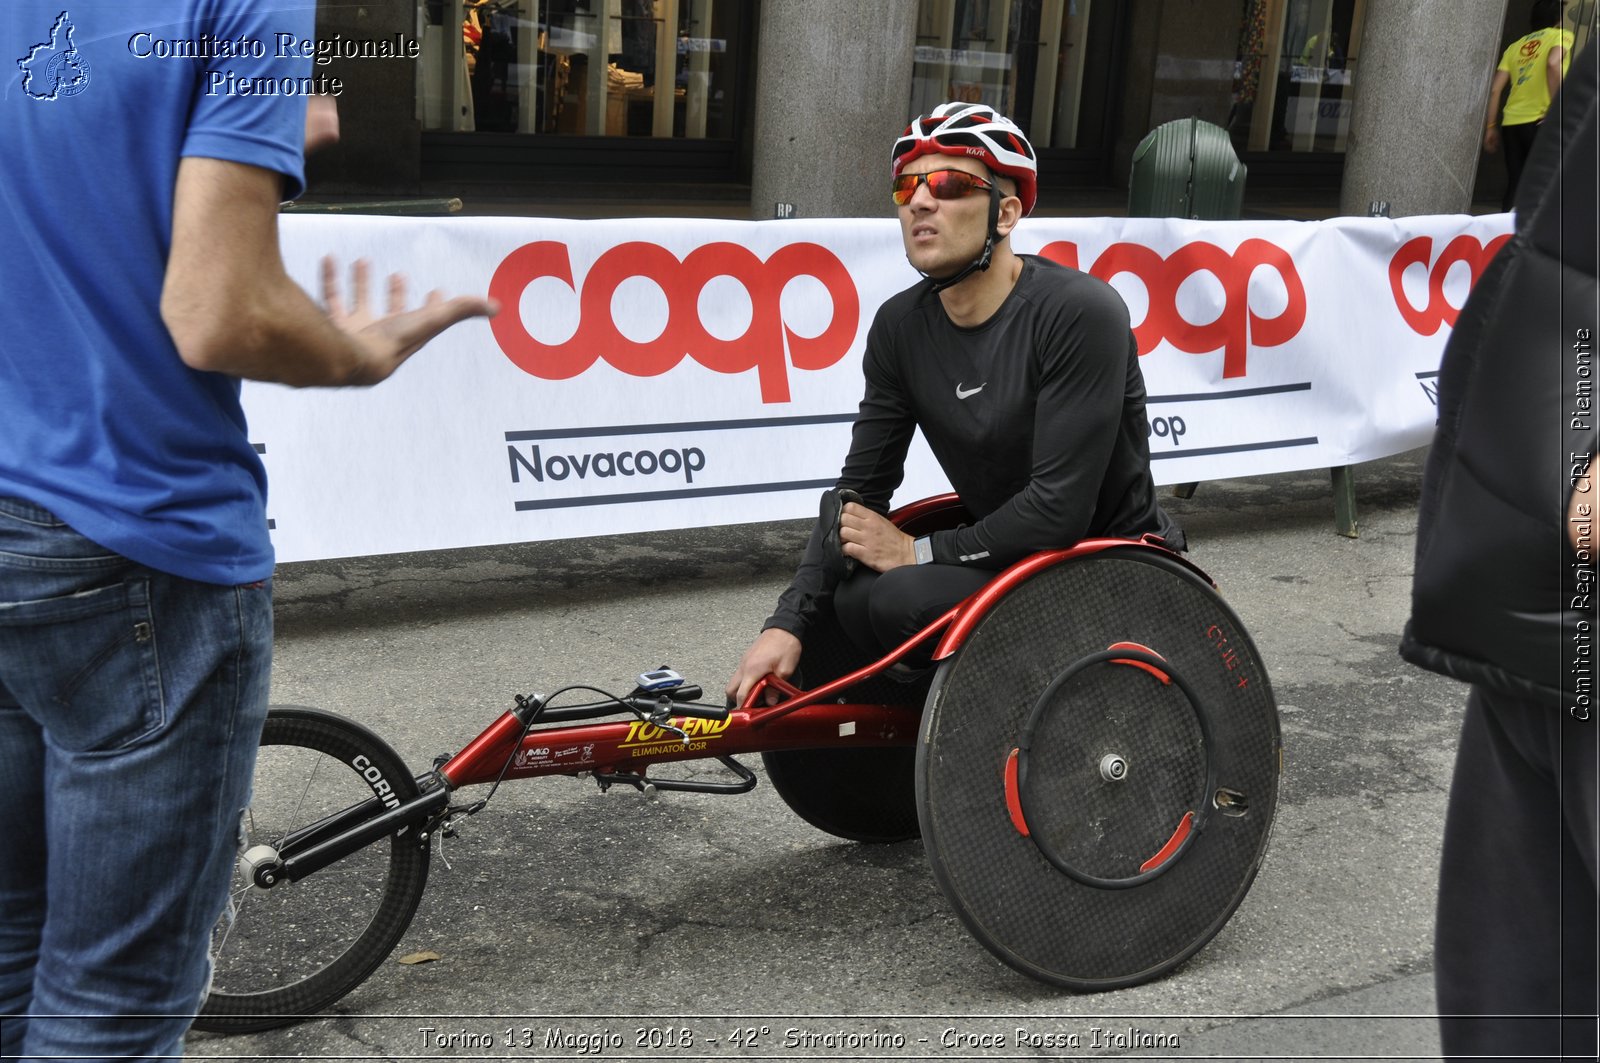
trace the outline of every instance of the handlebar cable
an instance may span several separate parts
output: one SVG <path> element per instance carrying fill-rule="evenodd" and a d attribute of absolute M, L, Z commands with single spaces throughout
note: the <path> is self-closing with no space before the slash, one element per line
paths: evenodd
<path fill-rule="evenodd" d="M 585 684 L 574 684 L 559 689 L 536 703 L 522 720 L 522 728 L 489 792 L 471 805 L 450 806 L 441 817 L 447 819 L 455 815 L 474 815 L 483 810 L 493 797 L 514 763 L 517 752 L 535 724 L 558 697 L 578 690 L 599 695 L 604 701 L 595 704 L 614 703 L 621 710 L 631 713 L 643 722 L 651 723 L 680 735 L 685 743 L 690 741 L 689 736 L 683 731 L 658 718 L 664 711 L 670 718 L 670 706 L 715 709 L 720 707 L 689 702 L 672 702 L 668 698 L 665 705 L 659 705 L 649 714 L 631 701 L 636 695 L 623 698 L 603 689 Z M 518 708 L 526 707 L 530 700 L 518 696 Z"/>
<path fill-rule="evenodd" d="M 639 711 L 609 692 L 596 687 L 580 684 L 573 684 L 559 689 L 536 703 L 533 709 L 525 714 L 521 730 L 511 748 L 499 774 L 486 795 L 470 805 L 454 806 L 448 810 L 446 814 L 474 815 L 483 810 L 493 797 L 514 763 L 517 753 L 533 726 L 555 699 L 564 694 L 576 691 L 585 691 L 596 694 L 630 711 Z M 518 708 L 524 707 L 529 701 L 518 695 Z"/>

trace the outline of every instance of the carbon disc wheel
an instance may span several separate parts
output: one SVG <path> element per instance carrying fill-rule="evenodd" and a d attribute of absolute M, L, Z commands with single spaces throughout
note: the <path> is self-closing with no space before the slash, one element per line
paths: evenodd
<path fill-rule="evenodd" d="M 1082 990 L 1110 989 L 1146 982 L 1171 970 L 1209 942 L 1241 903 L 1263 859 L 1276 804 L 1280 756 L 1277 714 L 1266 672 L 1238 618 L 1209 585 L 1180 562 L 1152 548 L 1121 547 L 1067 560 L 1039 571 L 997 600 L 935 677 L 923 719 L 915 774 L 921 831 L 936 881 L 975 938 L 1008 965 L 1042 981 Z"/>

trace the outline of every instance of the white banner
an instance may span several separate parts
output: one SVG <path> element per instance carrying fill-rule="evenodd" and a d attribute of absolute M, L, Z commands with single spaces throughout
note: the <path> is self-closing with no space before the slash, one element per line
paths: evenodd
<path fill-rule="evenodd" d="M 290 215 L 281 218 L 285 259 L 294 278 L 315 292 L 319 257 L 370 258 L 376 272 L 406 272 L 413 292 L 490 293 L 504 304 L 500 317 L 453 328 L 375 390 L 300 390 L 250 383 L 243 392 L 252 435 L 270 474 L 269 517 L 280 562 L 772 520 L 813 514 L 818 492 L 837 478 L 862 390 L 860 360 L 873 312 L 886 297 L 915 282 L 894 219 L 757 222 L 674 220 L 407 219 Z M 1161 484 L 1353 464 L 1426 444 L 1437 418 L 1433 386 L 1445 340 L 1470 287 L 1510 231 L 1510 215 L 1286 222 L 1195 222 L 1161 219 L 1027 219 L 1012 236 L 1014 248 L 1073 264 L 1109 281 L 1129 304 L 1147 387 L 1153 472 Z M 919 440 L 897 503 L 949 489 Z"/>

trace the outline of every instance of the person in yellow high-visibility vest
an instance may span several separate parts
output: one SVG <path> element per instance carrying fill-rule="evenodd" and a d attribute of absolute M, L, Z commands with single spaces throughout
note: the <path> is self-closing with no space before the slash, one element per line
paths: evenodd
<path fill-rule="evenodd" d="M 1511 210 L 1520 176 L 1535 135 L 1568 68 L 1575 33 L 1563 27 L 1565 0 L 1535 0 L 1530 13 L 1530 32 L 1506 48 L 1493 76 L 1483 146 L 1491 155 L 1503 146 L 1509 180 L 1502 201 L 1503 210 Z M 1502 111 L 1501 100 L 1509 85 L 1510 91 Z"/>

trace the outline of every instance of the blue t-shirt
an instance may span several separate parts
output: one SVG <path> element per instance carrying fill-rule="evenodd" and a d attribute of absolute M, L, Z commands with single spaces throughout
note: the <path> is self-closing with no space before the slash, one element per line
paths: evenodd
<path fill-rule="evenodd" d="M 108 549 L 158 570 L 205 582 L 235 584 L 269 577 L 274 559 L 265 517 L 265 470 L 247 435 L 237 379 L 184 366 L 160 315 L 159 302 L 170 248 L 175 180 L 181 156 L 200 156 L 248 164 L 284 174 L 286 199 L 303 190 L 304 90 L 313 70 L 297 44 L 314 36 L 314 0 L 5 0 L 0 5 L 0 340 L 0 494 L 30 499 Z"/>

